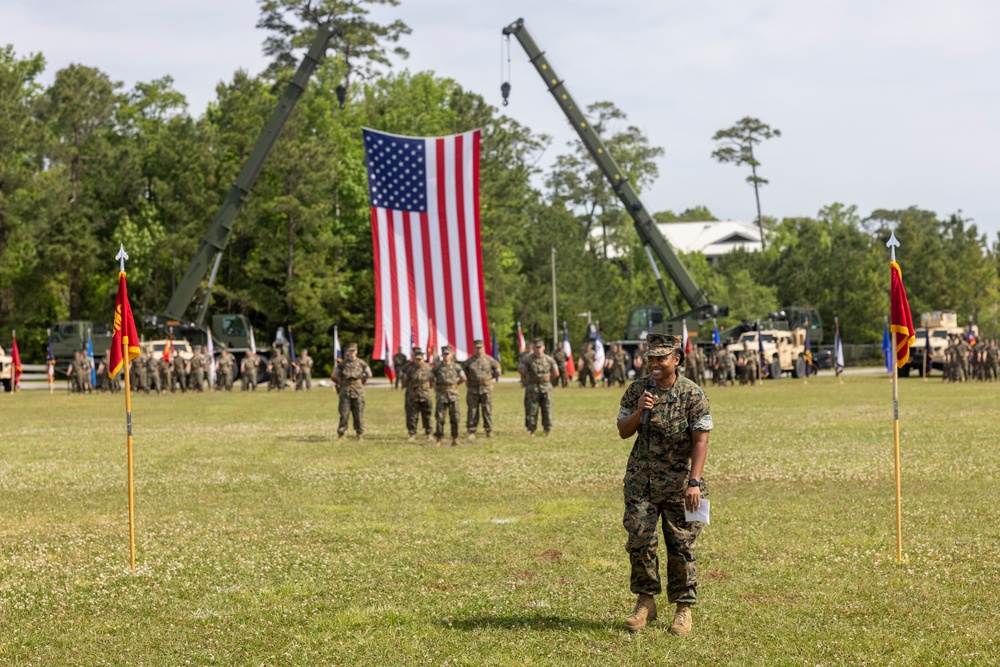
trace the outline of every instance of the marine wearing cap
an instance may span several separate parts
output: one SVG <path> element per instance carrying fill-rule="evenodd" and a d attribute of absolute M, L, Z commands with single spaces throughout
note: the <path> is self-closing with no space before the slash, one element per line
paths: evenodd
<path fill-rule="evenodd" d="M 412 355 L 414 359 L 419 358 L 423 358 L 423 353 L 421 349 L 415 347 L 412 351 Z"/>
<path fill-rule="evenodd" d="M 478 339 L 474 341 L 474 346 L 477 350 L 478 349 L 484 348 L 484 342 L 482 339 Z"/>

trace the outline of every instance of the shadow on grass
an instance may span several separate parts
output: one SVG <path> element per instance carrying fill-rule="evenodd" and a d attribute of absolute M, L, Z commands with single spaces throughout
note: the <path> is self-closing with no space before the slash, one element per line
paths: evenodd
<path fill-rule="evenodd" d="M 437 623 L 443 626 L 457 630 L 470 631 L 488 629 L 515 630 L 557 631 L 574 630 L 613 630 L 615 625 L 588 618 L 579 618 L 548 615 L 531 615 L 523 614 L 504 616 L 482 616 L 465 619 L 441 620 Z"/>

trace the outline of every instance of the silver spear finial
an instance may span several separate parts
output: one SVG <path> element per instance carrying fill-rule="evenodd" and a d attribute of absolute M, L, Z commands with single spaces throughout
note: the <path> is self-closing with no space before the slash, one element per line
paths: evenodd
<path fill-rule="evenodd" d="M 115 259 L 120 260 L 120 271 L 125 273 L 125 260 L 130 259 L 124 248 L 123 244 L 120 244 L 120 248 L 117 255 L 116 254 Z"/>
<path fill-rule="evenodd" d="M 894 232 L 891 232 L 890 238 L 886 244 L 886 246 L 890 248 L 891 254 L 891 261 L 895 262 L 895 248 L 900 246 L 900 244 L 894 235 Z"/>

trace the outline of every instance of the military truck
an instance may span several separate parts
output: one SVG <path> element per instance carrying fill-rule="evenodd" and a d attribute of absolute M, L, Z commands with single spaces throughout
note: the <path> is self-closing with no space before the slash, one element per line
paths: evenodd
<path fill-rule="evenodd" d="M 800 327 L 791 330 L 767 329 L 747 331 L 743 332 L 735 342 L 726 346 L 727 350 L 735 354 L 742 351 L 745 345 L 754 352 L 758 352 L 760 348 L 758 338 L 763 341 L 763 349 L 766 362 L 770 370 L 770 377 L 777 379 L 784 373 L 789 373 L 795 378 L 799 378 L 802 370 L 798 361 L 799 355 L 805 352 L 805 342 L 806 332 L 805 328 Z M 774 359 L 775 354 L 779 355 L 776 363 Z"/>
<path fill-rule="evenodd" d="M 140 343 L 140 347 L 143 353 L 157 360 L 163 359 L 163 352 L 170 339 L 161 339 L 159 340 L 144 341 Z M 179 354 L 186 362 L 194 357 L 194 352 L 190 343 L 183 339 L 173 340 L 172 347 L 172 354 Z"/>
<path fill-rule="evenodd" d="M 921 315 L 921 324 L 915 333 L 915 340 L 910 348 L 910 355 L 908 363 L 903 367 L 899 369 L 899 376 L 908 377 L 911 372 L 916 372 L 920 377 L 934 369 L 943 371 L 944 353 L 949 344 L 949 336 L 957 336 L 966 337 L 969 331 L 968 327 L 959 326 L 957 314 L 950 310 L 926 312 Z M 926 364 L 926 355 L 928 339 L 931 347 L 931 364 L 929 369 Z M 972 325 L 973 334 L 978 337 L 979 333 L 977 325 Z"/>
<path fill-rule="evenodd" d="M 56 359 L 56 369 L 63 368 L 73 359 L 75 353 L 79 351 L 86 351 L 88 330 L 91 334 L 94 358 L 101 359 L 110 347 L 113 337 L 113 331 L 106 325 L 88 321 L 74 320 L 57 322 L 52 326 L 50 339 L 53 352 Z"/>
<path fill-rule="evenodd" d="M 10 392 L 13 384 L 13 359 L 11 355 L 7 354 L 2 346 L 0 346 L 0 381 L 5 392 Z"/>

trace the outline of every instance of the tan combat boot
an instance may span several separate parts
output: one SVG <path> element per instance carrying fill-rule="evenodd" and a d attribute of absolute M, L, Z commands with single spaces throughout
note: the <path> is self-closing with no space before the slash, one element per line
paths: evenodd
<path fill-rule="evenodd" d="M 678 603 L 672 624 L 669 630 L 671 634 L 685 636 L 690 634 L 692 627 L 692 616 L 690 604 L 682 603 Z"/>
<path fill-rule="evenodd" d="M 491 431 L 487 431 L 486 434 L 487 439 L 492 439 L 493 437 L 493 435 Z"/>
<path fill-rule="evenodd" d="M 416 438 L 416 436 L 414 435 L 409 435 L 408 438 L 408 442 L 415 442 Z"/>
<path fill-rule="evenodd" d="M 549 437 L 551 431 L 549 430 L 545 430 L 544 433 L 544 437 Z"/>
<path fill-rule="evenodd" d="M 441 438 L 435 438 L 435 445 L 436 447 L 440 447 L 442 446 L 442 442 Z"/>
<path fill-rule="evenodd" d="M 362 442 L 364 441 L 364 437 L 363 434 L 358 433 L 357 438 L 358 442 Z"/>
<path fill-rule="evenodd" d="M 471 432 L 467 434 L 467 438 L 469 441 L 473 441 L 477 438 L 476 437 L 475 433 Z"/>
<path fill-rule="evenodd" d="M 457 438 L 453 438 L 451 441 L 451 446 L 456 447 L 454 446 L 459 446 L 460 443 L 458 439 Z"/>
<path fill-rule="evenodd" d="M 345 436 L 344 434 L 340 434 L 339 436 L 338 434 L 337 440 L 338 442 L 342 442 L 345 440 Z"/>
<path fill-rule="evenodd" d="M 643 629 L 649 621 L 657 620 L 657 612 L 654 596 L 646 594 L 639 594 L 634 610 L 625 620 L 624 626 L 627 631 L 633 632 L 637 632 Z"/>

